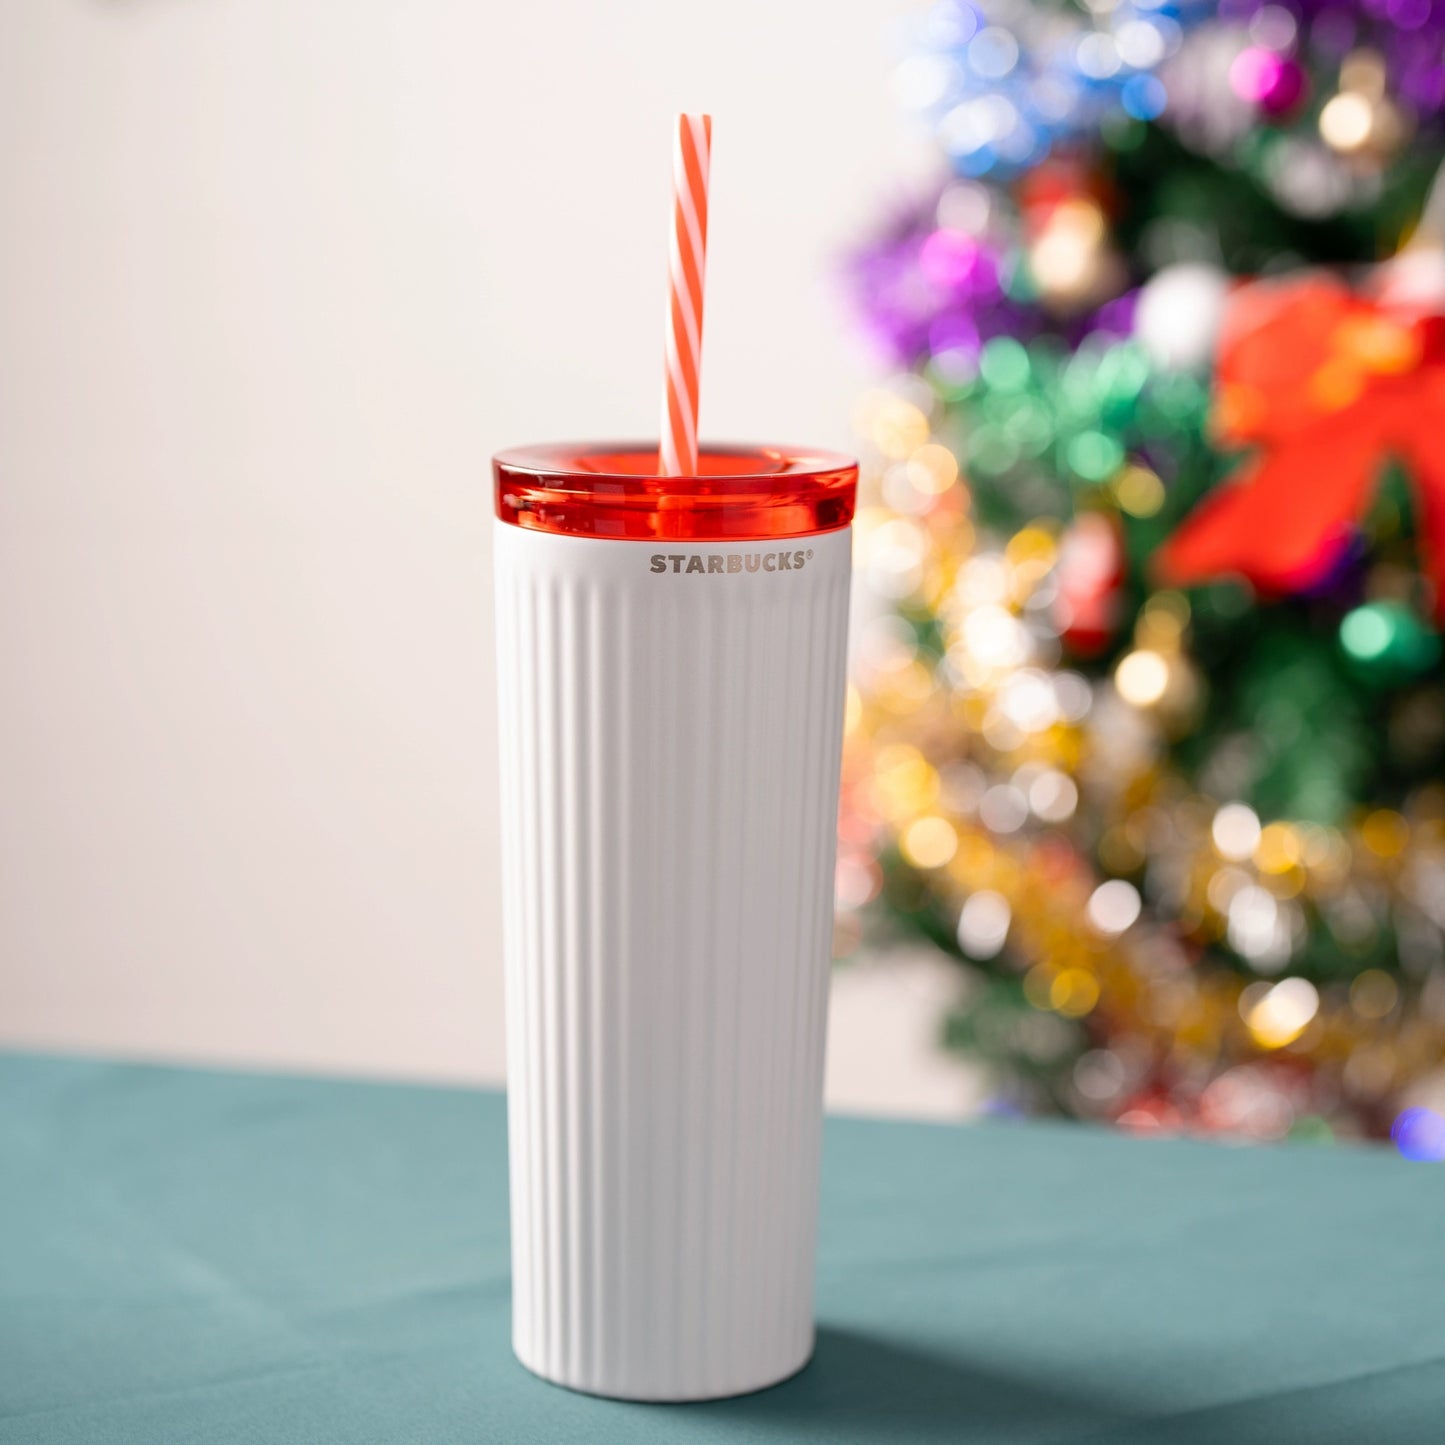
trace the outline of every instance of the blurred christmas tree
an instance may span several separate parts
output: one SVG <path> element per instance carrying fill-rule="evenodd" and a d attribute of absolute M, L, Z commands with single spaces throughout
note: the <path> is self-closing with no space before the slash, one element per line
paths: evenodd
<path fill-rule="evenodd" d="M 968 966 L 973 983 L 949 1039 L 990 1065 L 1000 1105 L 1260 1137 L 1394 1133 L 1407 1154 L 1445 1155 L 1445 676 L 1437 627 L 1445 607 L 1445 218 L 1430 203 L 1445 114 L 1445 4 L 1440 0 L 1303 0 L 1295 4 L 942 2 L 922 19 L 919 48 L 898 71 L 900 99 L 925 119 L 948 166 L 939 188 L 857 256 L 849 275 L 868 336 L 898 374 L 861 404 L 857 424 L 873 480 L 857 526 L 861 592 L 839 873 L 843 949 L 881 918 L 922 931 Z"/>

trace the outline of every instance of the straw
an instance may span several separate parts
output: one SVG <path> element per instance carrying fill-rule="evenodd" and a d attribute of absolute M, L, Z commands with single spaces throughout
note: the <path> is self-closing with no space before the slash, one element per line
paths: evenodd
<path fill-rule="evenodd" d="M 669 299 L 665 354 L 666 358 L 659 471 L 662 476 L 695 476 L 698 468 L 697 431 L 707 227 L 711 116 L 685 114 L 678 116 L 674 148 L 674 200 L 669 252 Z"/>

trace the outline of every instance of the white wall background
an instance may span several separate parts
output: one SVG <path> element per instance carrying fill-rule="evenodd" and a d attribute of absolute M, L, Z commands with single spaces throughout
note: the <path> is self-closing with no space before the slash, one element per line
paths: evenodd
<path fill-rule="evenodd" d="M 902 143 L 887 90 L 900 0 L 567 3 L 557 0 L 5 0 L 0 25 L 0 1040 L 132 1054 L 494 1080 L 502 1068 L 486 458 L 499 445 L 561 435 L 656 434 L 671 113 L 708 107 L 716 114 L 703 431 L 847 447 L 847 411 L 864 374 L 827 275 L 832 260 L 896 187 Z M 841 1094 L 866 1105 L 871 1087 L 855 1073 Z"/>

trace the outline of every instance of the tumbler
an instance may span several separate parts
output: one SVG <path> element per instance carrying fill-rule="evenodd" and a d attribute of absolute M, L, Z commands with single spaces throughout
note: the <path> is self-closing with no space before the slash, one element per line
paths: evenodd
<path fill-rule="evenodd" d="M 695 476 L 658 478 L 656 445 L 610 443 L 513 448 L 494 458 L 496 623 L 500 723 L 514 1352 L 532 1372 L 573 1389 L 636 1400 L 694 1400 L 754 1391 L 796 1373 L 810 1357 L 825 1034 L 856 463 L 843 456 L 777 446 L 703 446 Z"/>

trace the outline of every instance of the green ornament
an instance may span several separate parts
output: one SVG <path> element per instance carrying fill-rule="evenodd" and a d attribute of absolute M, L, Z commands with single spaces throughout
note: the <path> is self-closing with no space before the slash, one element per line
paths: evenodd
<path fill-rule="evenodd" d="M 1114 475 L 1123 463 L 1124 451 L 1117 438 L 1101 431 L 1089 430 L 1077 434 L 1067 444 L 1066 455 L 1069 468 L 1087 482 L 1101 483 Z"/>
<path fill-rule="evenodd" d="M 1024 390 L 1028 385 L 1030 377 L 1030 362 L 1028 354 L 1023 345 L 1012 337 L 1000 336 L 989 340 L 982 349 L 979 360 L 980 374 L 989 387 L 999 391 L 1016 392 Z"/>
<path fill-rule="evenodd" d="M 1095 377 L 1095 383 L 1101 402 L 1108 404 L 1124 403 L 1132 406 L 1142 391 L 1149 376 L 1148 360 L 1142 350 L 1133 342 L 1122 342 L 1111 346 L 1102 353 Z"/>
<path fill-rule="evenodd" d="M 1440 636 L 1413 611 L 1399 602 L 1383 600 L 1366 603 L 1347 614 L 1339 626 L 1340 645 L 1359 673 L 1368 680 L 1382 685 L 1416 676 L 1430 669 L 1441 658 Z"/>

